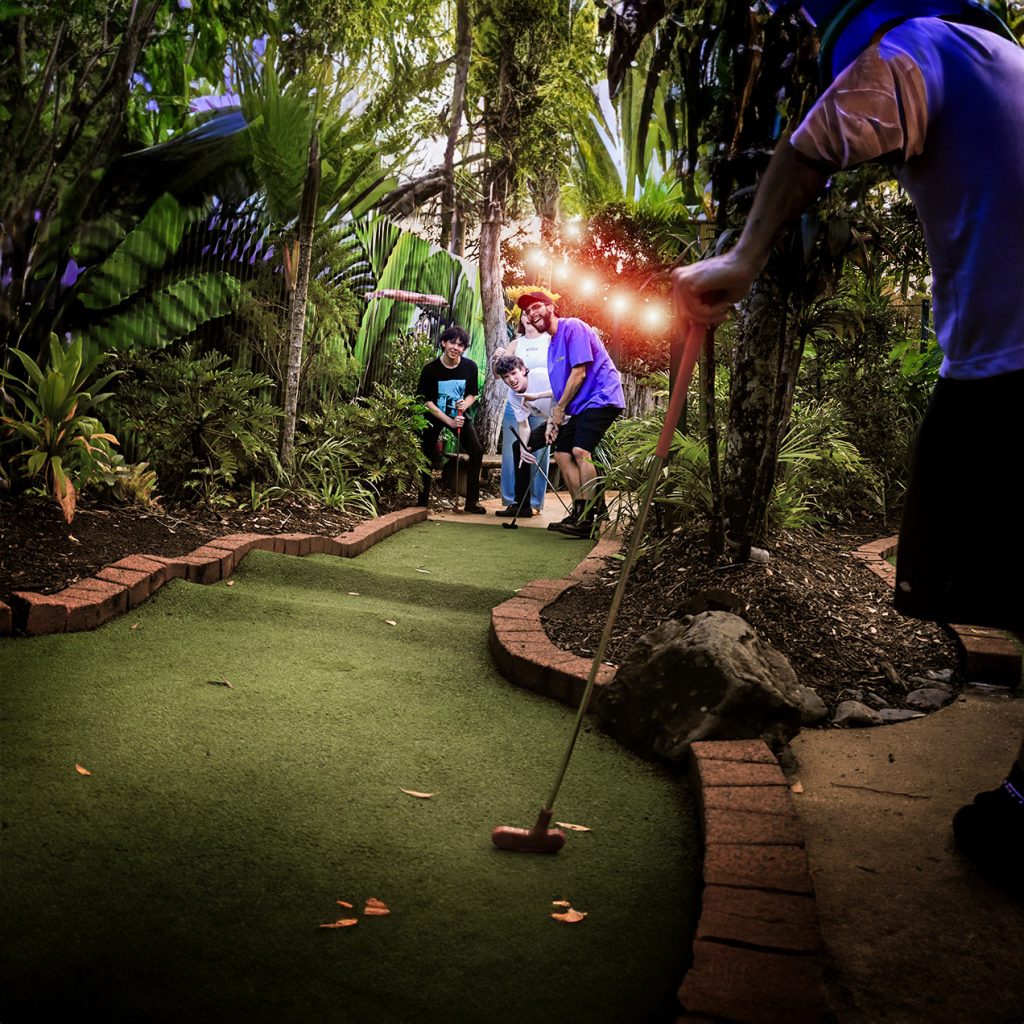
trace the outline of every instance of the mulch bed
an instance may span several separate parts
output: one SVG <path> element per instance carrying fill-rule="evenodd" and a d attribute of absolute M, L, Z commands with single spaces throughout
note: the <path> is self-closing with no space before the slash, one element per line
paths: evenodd
<path fill-rule="evenodd" d="M 50 499 L 0 494 L 0 601 L 8 602 L 11 591 L 26 590 L 49 595 L 115 561 L 132 554 L 156 554 L 170 557 L 187 553 L 215 538 L 238 532 L 274 533 L 291 532 L 333 536 L 350 530 L 359 520 L 356 516 L 297 501 L 279 501 L 263 511 L 181 505 L 164 502 L 156 506 L 122 505 L 100 499 L 82 498 L 72 523 L 67 525 L 57 504 Z"/>
<path fill-rule="evenodd" d="M 808 531 L 784 532 L 773 539 L 769 562 L 737 565 L 710 555 L 703 534 L 680 532 L 663 539 L 636 561 L 605 659 L 618 665 L 635 641 L 663 621 L 703 609 L 700 595 L 723 590 L 734 596 L 736 608 L 768 642 L 789 659 L 801 683 L 815 688 L 832 713 L 851 689 L 873 694 L 893 708 L 904 707 L 907 692 L 922 684 L 907 681 L 930 670 L 957 669 L 957 646 L 948 632 L 937 624 L 901 617 L 892 607 L 890 588 L 850 554 L 859 545 L 894 533 L 893 527 L 879 524 L 821 534 Z M 602 633 L 620 563 L 611 559 L 603 577 L 574 587 L 547 609 L 543 617 L 548 635 L 558 646 L 591 658 Z"/>

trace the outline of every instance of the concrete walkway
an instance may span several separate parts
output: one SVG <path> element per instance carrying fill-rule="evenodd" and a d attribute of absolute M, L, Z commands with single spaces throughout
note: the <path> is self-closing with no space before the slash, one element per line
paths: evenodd
<path fill-rule="evenodd" d="M 842 1024 L 1020 1024 L 1024 1019 L 1024 907 L 980 876 L 953 849 L 950 821 L 954 812 L 977 792 L 998 786 L 1016 755 L 1024 728 L 1024 700 L 969 692 L 948 707 L 923 719 L 873 729 L 804 731 L 793 742 L 802 792 L 793 796 L 801 818 L 820 917 L 829 1000 Z"/>

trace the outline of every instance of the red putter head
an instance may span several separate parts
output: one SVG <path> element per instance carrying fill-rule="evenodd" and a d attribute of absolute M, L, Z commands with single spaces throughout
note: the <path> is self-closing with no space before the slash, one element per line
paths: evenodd
<path fill-rule="evenodd" d="M 496 827 L 492 833 L 492 843 L 499 849 L 515 852 L 553 854 L 559 852 L 565 842 L 565 833 L 561 830 L 548 828 L 553 812 L 549 809 L 542 809 L 534 826 L 530 829 L 502 826 Z"/>

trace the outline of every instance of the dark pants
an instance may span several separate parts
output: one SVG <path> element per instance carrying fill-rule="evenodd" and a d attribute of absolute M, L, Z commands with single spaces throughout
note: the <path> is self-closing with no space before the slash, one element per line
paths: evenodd
<path fill-rule="evenodd" d="M 938 380 L 918 436 L 910 482 L 906 496 L 897 554 L 895 607 L 904 614 L 943 622 L 990 626 L 1024 634 L 1024 491 L 1024 370 L 983 380 Z"/>
<path fill-rule="evenodd" d="M 460 449 L 469 456 L 466 480 L 466 505 L 473 505 L 479 502 L 480 475 L 483 453 L 483 449 L 471 420 L 466 419 L 460 433 Z M 421 435 L 421 448 L 428 462 L 428 467 L 421 478 L 420 505 L 425 505 L 429 498 L 432 475 L 432 467 L 438 440 L 443 429 L 451 429 L 428 414 L 428 425 Z"/>
<path fill-rule="evenodd" d="M 515 468 L 515 506 L 520 509 L 525 508 L 529 498 L 532 472 L 534 468 L 530 463 L 520 463 L 522 444 L 517 431 L 512 446 L 512 451 Z M 527 450 L 534 454 L 547 446 L 546 437 L 546 422 L 531 430 L 527 443 Z"/>

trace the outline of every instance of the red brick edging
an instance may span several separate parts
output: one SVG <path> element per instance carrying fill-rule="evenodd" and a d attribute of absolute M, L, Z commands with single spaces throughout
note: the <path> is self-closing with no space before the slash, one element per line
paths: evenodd
<path fill-rule="evenodd" d="M 256 549 L 291 555 L 327 554 L 353 558 L 402 528 L 427 520 L 427 508 L 409 508 L 359 523 L 353 530 L 331 538 L 297 533 L 270 535 L 251 533 L 232 534 L 211 541 L 188 554 L 171 558 L 153 555 L 132 555 L 103 568 L 94 576 L 77 582 L 52 596 L 23 591 L 12 594 L 12 607 L 0 602 L 0 636 L 17 630 L 31 636 L 93 629 L 134 608 L 170 580 L 181 578 L 197 584 L 211 584 L 227 578 L 250 551 Z"/>
<path fill-rule="evenodd" d="M 1021 652 L 1015 643 L 1002 631 L 985 627 L 956 624 L 946 624 L 959 643 L 961 666 L 964 676 L 970 680 L 1016 685 L 1021 677 Z M 896 585 L 895 567 L 886 560 L 897 550 L 898 537 L 894 536 L 863 545 L 851 553 L 891 587 Z"/>
<path fill-rule="evenodd" d="M 678 1021 L 726 1020 L 762 1024 L 816 1024 L 830 1018 L 818 954 L 820 946 L 816 907 L 800 823 L 779 764 L 764 741 L 704 741 L 691 746 L 691 769 L 701 817 L 704 851 L 702 909 L 693 946 L 693 961 L 678 993 L 685 1011 Z M 510 682 L 577 708 L 592 661 L 558 649 L 548 638 L 540 620 L 541 611 L 572 586 L 602 569 L 603 560 L 620 549 L 617 540 L 601 540 L 567 579 L 535 581 L 492 610 L 488 644 L 497 667 Z M 604 686 L 614 678 L 615 668 L 602 665 L 595 685 Z"/>

